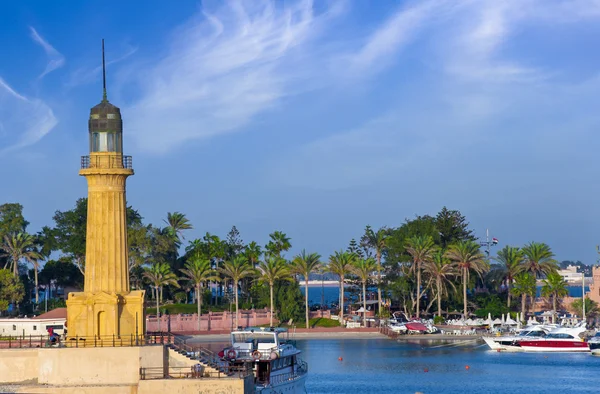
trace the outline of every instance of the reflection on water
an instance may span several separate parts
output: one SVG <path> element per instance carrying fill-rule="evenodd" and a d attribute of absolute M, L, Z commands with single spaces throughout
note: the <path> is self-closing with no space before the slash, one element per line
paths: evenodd
<path fill-rule="evenodd" d="M 401 342 L 385 339 L 354 339 L 328 340 L 298 340 L 298 347 L 303 350 L 304 359 L 309 363 L 308 393 L 503 393 L 554 393 L 561 392 L 576 393 L 597 392 L 600 385 L 600 375 L 596 372 L 600 366 L 600 358 L 585 354 L 500 353 L 489 351 L 481 340 L 444 341 L 440 340 L 414 340 Z M 344 361 L 337 361 L 341 356 Z"/>

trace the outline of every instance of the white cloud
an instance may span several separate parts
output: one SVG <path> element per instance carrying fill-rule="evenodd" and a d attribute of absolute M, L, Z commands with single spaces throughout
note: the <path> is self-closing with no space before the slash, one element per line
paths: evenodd
<path fill-rule="evenodd" d="M 0 78 L 0 155 L 18 149 L 34 144 L 46 135 L 55 127 L 58 122 L 52 110 L 46 103 L 41 100 L 28 98 L 20 94 L 8 85 L 4 80 Z"/>
<path fill-rule="evenodd" d="M 446 6 L 446 2 L 441 0 L 419 1 L 408 7 L 402 6 L 370 35 L 361 49 L 342 60 L 349 63 L 349 72 L 354 75 L 367 72 L 372 73 L 373 69 L 380 70 L 389 64 L 398 53 L 401 48 L 411 43 L 422 29 L 427 27 L 435 21 L 435 13 L 443 12 Z"/>
<path fill-rule="evenodd" d="M 30 26 L 31 38 L 43 48 L 45 52 L 48 57 L 48 63 L 44 71 L 38 76 L 39 80 L 49 73 L 61 67 L 65 64 L 65 57 L 60 53 L 52 46 L 32 27 Z"/>
<path fill-rule="evenodd" d="M 321 34 L 328 20 L 338 14 L 331 8 L 317 14 L 310 0 L 281 4 L 273 2 L 240 2 L 231 2 L 211 14 L 205 11 L 174 32 L 169 42 L 169 48 L 164 56 L 132 67 L 131 75 L 141 94 L 127 109 L 128 129 L 140 149 L 155 152 L 166 152 L 187 142 L 233 131 L 245 125 L 256 115 L 277 105 L 282 98 L 328 83 L 328 74 L 324 70 L 328 53 L 321 59 L 314 39 Z"/>

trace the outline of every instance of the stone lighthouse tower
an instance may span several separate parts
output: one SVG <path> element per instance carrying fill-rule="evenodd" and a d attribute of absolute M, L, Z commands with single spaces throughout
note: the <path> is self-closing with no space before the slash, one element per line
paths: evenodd
<path fill-rule="evenodd" d="M 133 174 L 131 156 L 123 156 L 123 126 L 120 109 L 107 100 L 103 40 L 102 45 L 103 77 L 103 100 L 91 109 L 89 121 L 89 156 L 82 156 L 80 174 L 86 178 L 88 186 L 88 198 L 85 275 L 84 292 L 69 293 L 67 303 L 67 324 L 69 345 L 77 338 L 87 344 L 104 340 L 112 342 L 114 338 L 125 343 L 145 333 L 144 302 L 144 291 L 131 291 L 129 280 L 127 231 L 126 214 L 126 179 Z"/>

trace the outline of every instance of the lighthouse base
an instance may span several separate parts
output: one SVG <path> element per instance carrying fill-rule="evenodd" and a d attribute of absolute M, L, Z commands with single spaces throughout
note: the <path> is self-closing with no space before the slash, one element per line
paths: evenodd
<path fill-rule="evenodd" d="M 116 346 L 120 344 L 130 346 L 130 342 L 138 340 L 145 334 L 144 291 L 132 291 L 128 293 L 114 294 L 103 292 L 92 293 L 80 292 L 69 293 L 67 301 L 67 346 L 75 346 L 80 347 L 109 345 Z"/>

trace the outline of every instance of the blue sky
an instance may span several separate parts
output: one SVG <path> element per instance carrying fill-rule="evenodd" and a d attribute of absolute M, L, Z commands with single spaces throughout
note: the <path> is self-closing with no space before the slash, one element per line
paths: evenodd
<path fill-rule="evenodd" d="M 4 2 L 0 11 L 0 173 L 3 181 L 0 202 L 22 202 L 33 232 L 50 223 L 54 211 L 69 209 L 87 193 L 85 180 L 77 175 L 80 156 L 88 153 L 87 120 L 90 108 L 101 100 L 100 39 L 106 38 L 109 100 L 123 110 L 125 153 L 132 155 L 136 175 L 128 181 L 128 201 L 150 222 L 159 224 L 169 211 L 185 212 L 195 227 L 186 238 L 199 237 L 207 231 L 222 236 L 235 224 L 244 239 L 265 243 L 270 232 L 281 229 L 292 238 L 293 254 L 303 248 L 328 255 L 361 234 L 366 224 L 396 226 L 417 214 L 436 214 L 444 205 L 464 212 L 478 236 L 484 237 L 486 228 L 504 244 L 521 245 L 530 241 L 548 242 L 559 258 L 595 263 L 600 216 L 598 174 L 600 59 L 600 2 L 592 0 L 418 1 L 243 1 L 107 2 Z"/>

